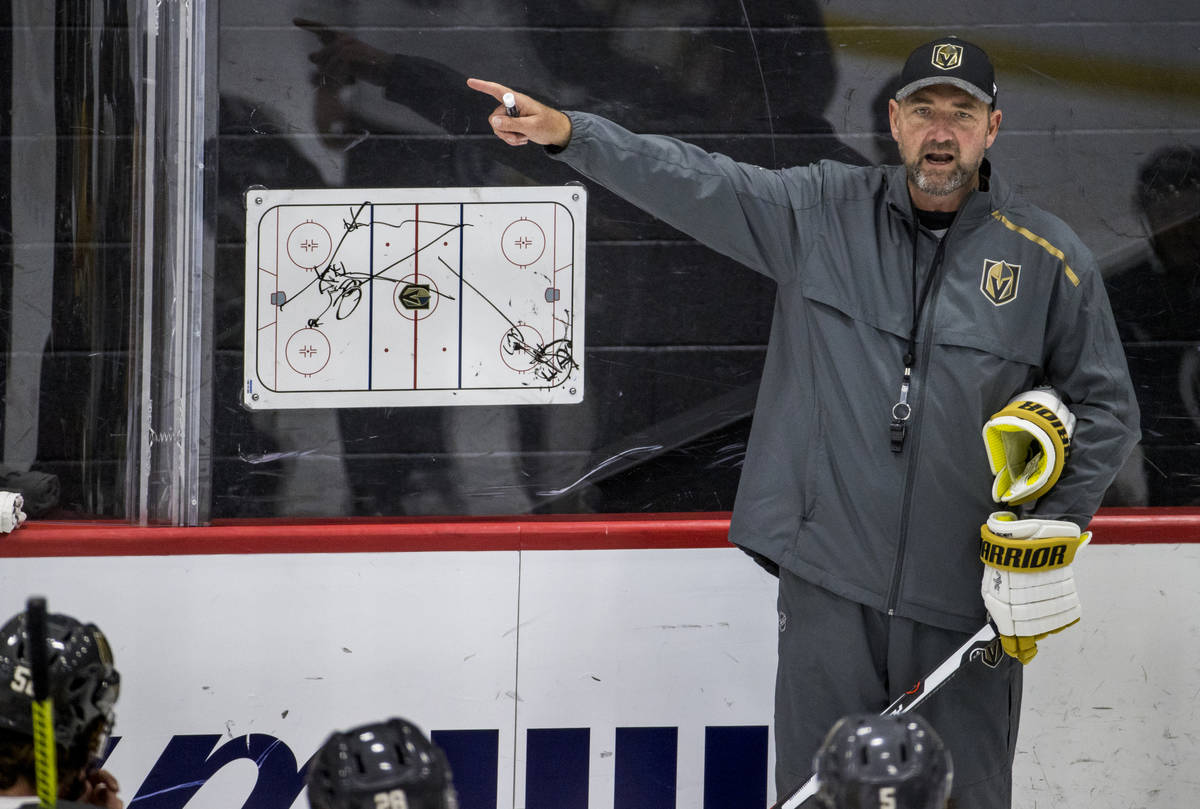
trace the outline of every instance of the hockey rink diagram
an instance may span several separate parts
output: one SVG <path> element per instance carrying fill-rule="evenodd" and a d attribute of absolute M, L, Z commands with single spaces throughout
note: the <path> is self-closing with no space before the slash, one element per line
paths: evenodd
<path fill-rule="evenodd" d="M 331 407 L 575 403 L 583 398 L 583 336 L 586 193 L 581 186 L 425 189 L 254 190 L 247 192 L 245 345 L 243 402 L 252 409 Z"/>

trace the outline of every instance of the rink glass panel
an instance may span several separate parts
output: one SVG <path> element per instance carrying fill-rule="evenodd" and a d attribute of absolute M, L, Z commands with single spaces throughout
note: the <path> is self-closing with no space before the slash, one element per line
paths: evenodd
<path fill-rule="evenodd" d="M 635 130 L 671 134 L 768 168 L 832 157 L 857 164 L 895 161 L 884 110 L 896 70 L 911 46 L 948 29 L 989 49 L 995 63 L 1005 123 L 990 159 L 1019 191 L 1068 222 L 1094 251 L 1107 280 L 1143 413 L 1143 444 L 1110 493 L 1108 505 L 1187 505 L 1200 497 L 1197 245 L 1200 73 L 1195 12 L 1164 0 L 1130 6 L 1110 0 L 1066 13 L 1040 3 L 947 10 L 932 1 L 907 6 L 902 20 L 883 0 L 860 0 L 834 8 L 814 2 L 434 2 L 430 1 L 204 3 L 207 93 L 199 158 L 204 201 L 189 212 L 208 247 L 198 253 L 204 284 L 197 320 L 202 337 L 179 347 L 202 369 L 185 401 L 203 405 L 200 435 L 167 427 L 146 435 L 145 402 L 173 411 L 143 387 L 145 282 L 145 172 L 168 170 L 139 159 L 138 101 L 143 85 L 139 4 L 61 2 L 52 10 L 21 0 L 0 13 L 0 35 L 13 59 L 1 62 L 0 163 L 9 169 L 0 206 L 4 470 L 55 475 L 62 489 L 51 515 L 137 518 L 142 500 L 189 463 L 199 476 L 197 518 L 725 511 L 732 506 L 772 315 L 772 284 L 589 183 L 586 396 L 577 404 L 248 411 L 242 404 L 245 189 L 561 185 L 581 178 L 532 147 L 513 149 L 493 138 L 485 120 L 496 104 L 464 86 L 468 74 L 493 79 L 565 108 L 600 112 Z M 151 364 L 171 353 L 156 345 Z"/>

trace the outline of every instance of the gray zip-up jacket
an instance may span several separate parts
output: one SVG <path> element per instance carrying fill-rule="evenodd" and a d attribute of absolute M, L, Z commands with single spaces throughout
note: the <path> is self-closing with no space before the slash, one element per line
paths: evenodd
<path fill-rule="evenodd" d="M 772 172 L 666 137 L 636 135 L 601 117 L 571 111 L 573 131 L 568 147 L 553 154 L 596 182 L 705 244 L 777 281 L 777 296 L 756 411 L 731 523 L 730 540 L 825 588 L 873 608 L 946 628 L 973 632 L 986 618 L 980 595 L 979 527 L 993 510 L 990 473 L 981 436 L 982 423 L 1015 395 L 1042 383 L 1054 386 L 1078 418 L 1069 459 L 1061 480 L 1023 515 L 1070 520 L 1085 526 L 1139 436 L 1137 403 L 1100 274 L 1091 254 L 1064 223 L 1016 196 L 994 176 L 970 195 L 942 240 L 914 222 L 904 167 L 853 167 L 831 161 Z M 890 427 L 914 327 L 914 309 L 920 309 L 908 401 L 912 409 L 901 451 L 893 453 Z M 914 304 L 936 264 L 923 307 Z"/>

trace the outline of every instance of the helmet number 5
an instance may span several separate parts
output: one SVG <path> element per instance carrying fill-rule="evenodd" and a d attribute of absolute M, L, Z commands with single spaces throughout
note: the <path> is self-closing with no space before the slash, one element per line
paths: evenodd
<path fill-rule="evenodd" d="M 14 674 L 10 686 L 12 690 L 25 695 L 31 698 L 33 697 L 33 688 L 32 675 L 30 669 L 22 665 L 15 666 Z"/>
<path fill-rule="evenodd" d="M 879 791 L 879 809 L 896 809 L 895 787 L 882 787 Z"/>

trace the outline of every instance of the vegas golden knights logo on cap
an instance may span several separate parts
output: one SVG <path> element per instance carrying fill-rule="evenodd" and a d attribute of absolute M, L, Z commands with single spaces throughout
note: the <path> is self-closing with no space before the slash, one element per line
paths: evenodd
<path fill-rule="evenodd" d="M 959 67 L 962 61 L 963 51 L 962 46 L 948 43 L 938 44 L 933 50 L 932 57 L 932 64 L 936 67 L 940 69 L 949 71 Z"/>
<path fill-rule="evenodd" d="M 1017 294 L 1020 271 L 1020 265 L 1014 265 L 1003 261 L 985 260 L 981 288 L 984 295 L 996 306 L 1000 306 L 1014 300 Z"/>

